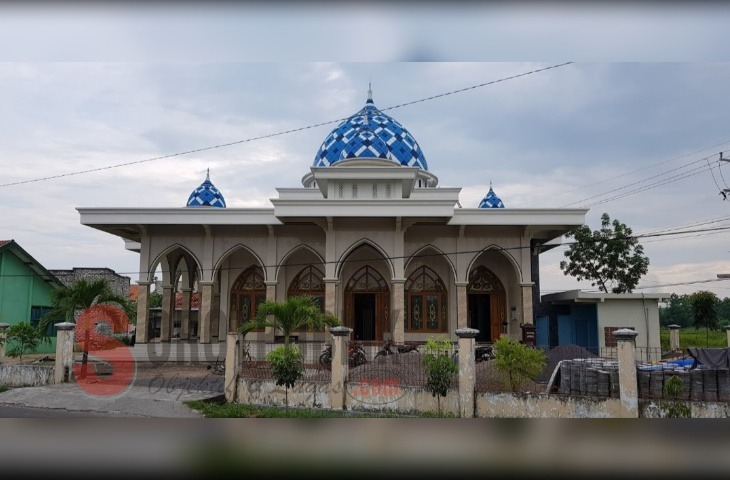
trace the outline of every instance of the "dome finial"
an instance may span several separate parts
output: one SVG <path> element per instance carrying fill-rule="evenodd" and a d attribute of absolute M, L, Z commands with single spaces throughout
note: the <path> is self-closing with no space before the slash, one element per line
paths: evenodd
<path fill-rule="evenodd" d="M 366 103 L 374 103 L 372 97 L 372 92 L 371 83 L 369 79 L 368 97 Z"/>
<path fill-rule="evenodd" d="M 209 176 L 209 168 L 207 168 L 206 179 L 206 181 L 210 181 Z"/>

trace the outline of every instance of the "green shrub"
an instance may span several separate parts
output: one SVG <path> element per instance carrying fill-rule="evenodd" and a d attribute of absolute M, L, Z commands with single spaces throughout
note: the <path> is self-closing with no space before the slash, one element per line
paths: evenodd
<path fill-rule="evenodd" d="M 440 398 L 446 396 L 448 388 L 450 387 L 453 376 L 458 372 L 458 366 L 454 360 L 448 356 L 452 347 L 451 343 L 447 338 L 441 339 L 429 338 L 424 348 L 426 352 L 422 361 L 426 369 L 427 380 L 426 387 L 437 400 L 439 415 L 441 415 Z"/>
<path fill-rule="evenodd" d="M 680 377 L 677 375 L 673 375 L 665 381 L 664 390 L 664 396 L 672 401 L 665 401 L 661 403 L 661 408 L 664 413 L 666 418 L 691 418 L 691 407 L 683 402 L 677 401 L 677 399 L 682 393 L 682 383 Z"/>
<path fill-rule="evenodd" d="M 302 377 L 304 370 L 303 359 L 297 347 L 290 345 L 283 345 L 271 351 L 266 358 L 270 364 L 272 372 L 276 380 L 276 385 L 281 386 L 285 386 L 285 404 L 288 409 L 288 389 L 293 386 Z"/>
<path fill-rule="evenodd" d="M 41 340 L 41 335 L 37 328 L 33 327 L 27 322 L 21 322 L 8 328 L 7 333 L 7 341 L 11 346 L 7 353 L 12 357 L 18 356 L 21 363 L 23 354 L 35 352 L 39 345 Z"/>
<path fill-rule="evenodd" d="M 531 348 L 523 344 L 519 343 L 507 338 L 501 338 L 493 344 L 494 362 L 494 368 L 501 373 L 503 382 L 514 392 L 518 392 L 523 382 L 529 379 L 533 379 L 542 373 L 547 363 L 545 354 L 540 350 Z"/>

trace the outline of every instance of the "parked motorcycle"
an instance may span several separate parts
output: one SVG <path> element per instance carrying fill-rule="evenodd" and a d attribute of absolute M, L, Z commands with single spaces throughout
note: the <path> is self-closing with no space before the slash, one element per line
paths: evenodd
<path fill-rule="evenodd" d="M 350 344 L 348 351 L 348 363 L 351 368 L 368 362 L 363 347 L 360 345 Z M 331 365 L 332 361 L 332 345 L 327 343 L 319 358 L 319 363 L 323 365 Z"/>
<path fill-rule="evenodd" d="M 478 363 L 490 360 L 494 358 L 492 347 L 488 345 L 486 346 L 479 346 L 475 347 L 474 351 L 475 355 L 475 362 Z M 459 354 L 458 350 L 455 350 L 452 355 L 452 359 L 458 363 L 459 358 Z"/>

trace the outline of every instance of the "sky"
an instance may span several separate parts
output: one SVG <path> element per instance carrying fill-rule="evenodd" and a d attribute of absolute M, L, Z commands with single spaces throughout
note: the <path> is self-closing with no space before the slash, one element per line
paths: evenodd
<path fill-rule="evenodd" d="M 12 3 L 0 6 L 0 197 L 0 239 L 13 239 L 48 269 L 108 267 L 137 281 L 138 254 L 125 250 L 123 240 L 80 224 L 79 207 L 182 207 L 209 170 L 211 180 L 225 196 L 228 207 L 269 207 L 278 187 L 299 187 L 322 141 L 338 122 L 363 107 L 371 83 L 375 105 L 405 126 L 416 139 L 441 187 L 462 187 L 459 199 L 463 207 L 476 207 L 491 185 L 508 208 L 590 208 L 585 221 L 595 231 L 604 212 L 628 225 L 640 238 L 651 265 L 635 292 L 691 293 L 703 289 L 730 297 L 730 280 L 718 281 L 717 274 L 730 273 L 730 202 L 719 193 L 730 186 L 730 165 L 720 160 L 720 151 L 730 160 L 730 68 L 723 5 L 707 4 L 692 8 L 671 4 L 658 11 L 645 4 L 615 8 L 599 3 L 587 8 L 554 4 L 456 3 L 450 10 L 431 2 L 421 5 L 373 2 L 335 8 L 328 3 L 266 5 L 255 3 L 155 4 L 143 7 L 38 4 L 35 8 Z M 541 292 L 596 288 L 562 274 L 563 246 L 540 256 Z"/>

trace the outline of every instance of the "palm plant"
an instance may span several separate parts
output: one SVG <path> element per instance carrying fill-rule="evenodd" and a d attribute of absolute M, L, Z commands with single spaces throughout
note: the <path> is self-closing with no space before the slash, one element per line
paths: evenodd
<path fill-rule="evenodd" d="M 333 315 L 322 311 L 314 299 L 308 296 L 293 296 L 282 302 L 266 301 L 258 305 L 256 317 L 243 325 L 244 329 L 267 327 L 272 327 L 283 332 L 285 348 L 288 348 L 291 334 L 298 329 L 305 328 L 316 330 L 328 326 L 332 327 L 340 324 L 339 319 Z M 269 316 L 273 320 L 268 320 Z"/>
<path fill-rule="evenodd" d="M 254 319 L 243 324 L 240 330 L 244 334 L 254 328 L 272 327 L 281 331 L 284 336 L 284 345 L 271 351 L 266 357 L 270 363 L 277 385 L 285 385 L 285 405 L 288 412 L 288 390 L 304 373 L 303 359 L 298 349 L 290 344 L 290 337 L 293 332 L 301 328 L 318 329 L 328 326 L 336 326 L 341 323 L 335 316 L 321 311 L 319 306 L 313 298 L 308 296 L 293 296 L 283 302 L 266 301 L 259 305 Z M 266 318 L 271 316 L 272 320 Z"/>
<path fill-rule="evenodd" d="M 96 280 L 90 282 L 81 278 L 68 287 L 53 292 L 50 311 L 40 318 L 38 327 L 45 340 L 49 340 L 48 332 L 53 324 L 62 321 L 77 323 L 77 318 L 80 322 L 78 334 L 84 336 L 83 348 L 82 377 L 85 376 L 90 340 L 93 327 L 91 317 L 102 318 L 109 321 L 113 331 L 116 331 L 129 323 L 129 319 L 134 317 L 135 312 L 132 302 L 123 296 L 114 293 L 105 279 Z"/>

